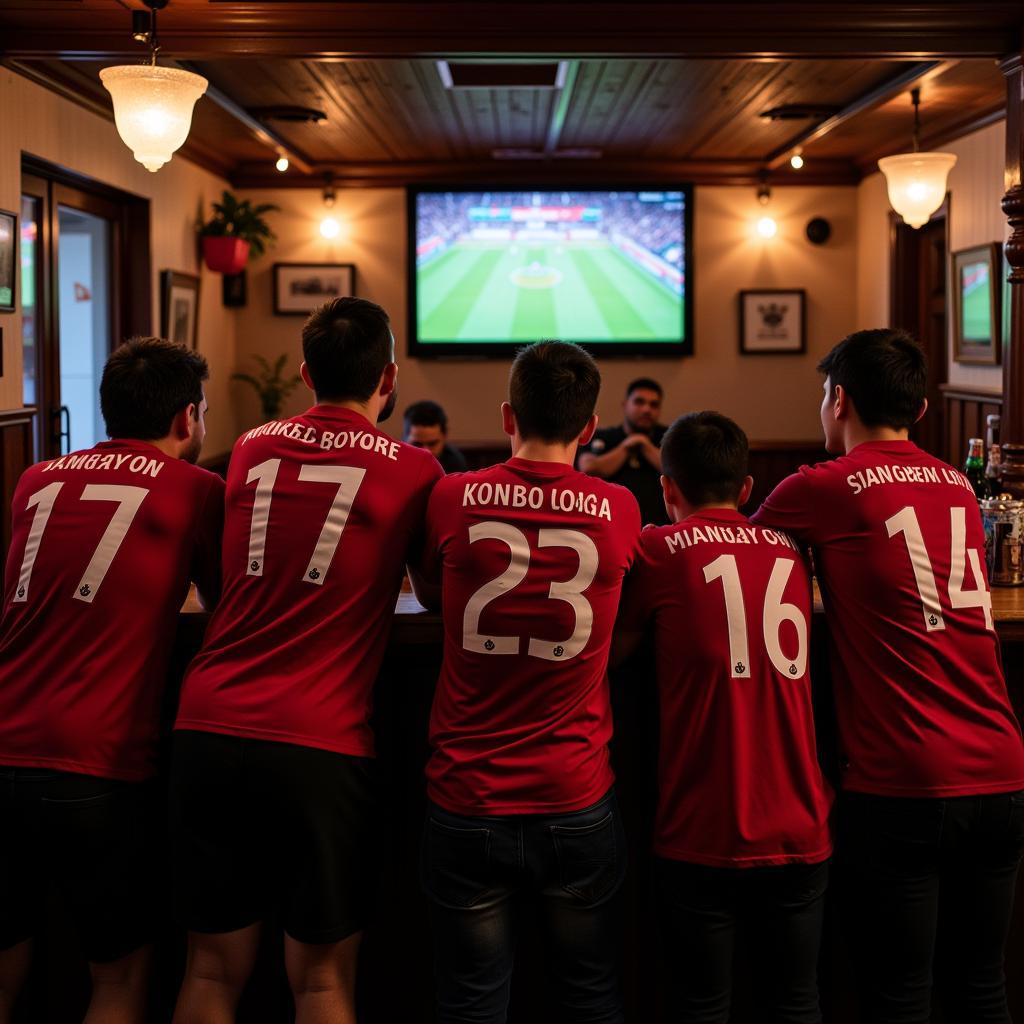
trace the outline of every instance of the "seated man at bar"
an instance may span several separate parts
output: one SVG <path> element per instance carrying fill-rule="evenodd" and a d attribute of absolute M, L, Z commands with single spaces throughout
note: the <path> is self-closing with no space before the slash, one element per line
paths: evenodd
<path fill-rule="evenodd" d="M 751 493 L 746 435 L 732 420 L 711 411 L 683 416 L 670 427 L 662 443 L 664 501 L 673 525 L 643 530 L 639 561 L 627 580 L 616 631 L 613 661 L 633 650 L 653 621 L 660 711 L 659 788 L 654 841 L 658 903 L 673 994 L 670 1019 L 681 1024 L 726 1024 L 730 1017 L 734 949 L 740 927 L 757 933 L 760 1007 L 765 1020 L 820 1024 L 817 970 L 831 842 L 828 820 L 832 795 L 818 765 L 808 667 L 811 585 L 803 557 L 785 534 L 751 524 L 737 509 Z"/>
<path fill-rule="evenodd" d="M 378 807 L 370 705 L 408 555 L 420 533 L 430 491 L 443 472 L 431 454 L 392 439 L 377 427 L 395 405 L 397 369 L 388 315 L 378 305 L 345 296 L 320 306 L 303 325 L 301 376 L 316 398 L 313 408 L 289 420 L 266 423 L 243 434 L 234 445 L 227 483 L 224 549 L 224 595 L 183 683 L 173 748 L 170 795 L 176 907 L 190 934 L 186 972 L 175 1015 L 177 1024 L 230 1021 L 254 963 L 263 919 L 271 916 L 284 924 L 284 959 L 299 1023 L 355 1021 L 354 996 L 357 953 L 375 880 L 375 829 Z"/>
<path fill-rule="evenodd" d="M 7 1024 L 30 961 L 32 939 L 46 920 L 47 888 L 53 884 L 65 902 L 89 964 L 94 985 L 87 1019 L 142 1024 L 145 1018 L 147 964 L 156 926 L 156 843 L 163 817 L 155 776 L 161 702 L 178 615 L 193 580 L 208 605 L 219 596 L 224 482 L 196 465 L 205 434 L 205 359 L 189 349 L 153 337 L 128 340 L 109 357 L 100 382 L 100 404 L 110 441 L 30 467 L 18 482 L 13 503 L 13 537 L 6 564 L 0 637 L 0 959 L 0 1022 Z"/>
<path fill-rule="evenodd" d="M 439 1024 L 502 1024 L 507 1016 L 519 911 L 525 901 L 537 901 L 552 986 L 550 1001 L 564 1021 L 620 1024 L 624 1018 L 616 971 L 618 894 L 625 872 L 625 847 L 608 754 L 612 723 L 606 669 L 613 624 L 624 574 L 633 562 L 640 526 L 637 504 L 627 490 L 573 470 L 575 450 L 593 435 L 600 376 L 593 358 L 575 345 L 545 341 L 522 350 L 513 363 L 508 400 L 502 407 L 503 430 L 512 440 L 513 457 L 500 465 L 441 481 L 430 498 L 423 574 L 443 586 L 444 659 L 430 720 L 432 755 L 427 769 L 429 808 L 421 869 L 434 931 Z"/>
<path fill-rule="evenodd" d="M 651 378 L 639 378 L 630 383 L 622 404 L 623 424 L 597 430 L 589 443 L 580 447 L 577 464 L 581 471 L 625 486 L 637 498 L 643 523 L 664 524 L 668 522 L 662 498 L 660 481 L 661 463 L 659 447 L 666 428 L 658 422 L 663 396 L 660 384 Z"/>
<path fill-rule="evenodd" d="M 818 365 L 825 377 L 821 416 L 827 450 L 842 457 L 802 469 L 779 484 L 752 519 L 758 525 L 785 530 L 812 549 L 828 627 L 841 760 L 837 848 L 867 1021 L 880 1022 L 929 1021 L 935 949 L 943 950 L 942 986 L 950 1001 L 945 1019 L 958 1022 L 1009 1022 L 1004 980 L 1004 947 L 1011 918 L 1016 875 L 1024 846 L 1024 750 L 1003 677 L 985 569 L 985 542 L 977 501 L 966 477 L 913 445 L 907 432 L 925 411 L 925 357 L 912 338 L 897 329 L 859 331 L 840 342 Z"/>
<path fill-rule="evenodd" d="M 404 431 L 403 440 L 415 447 L 426 448 L 440 463 L 445 473 L 464 472 L 468 467 L 462 452 L 448 442 L 448 420 L 445 410 L 436 402 L 429 400 L 423 400 L 409 405 L 404 414 Z"/>

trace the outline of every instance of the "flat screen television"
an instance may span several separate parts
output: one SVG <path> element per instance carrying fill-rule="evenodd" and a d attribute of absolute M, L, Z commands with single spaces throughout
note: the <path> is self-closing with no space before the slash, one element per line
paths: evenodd
<path fill-rule="evenodd" d="M 659 188 L 600 189 L 411 189 L 409 193 L 410 266 L 410 353 L 416 356 L 473 357 L 508 354 L 526 343 L 551 338 L 578 342 L 596 354 L 681 356 L 692 354 L 691 191 L 685 186 Z"/>

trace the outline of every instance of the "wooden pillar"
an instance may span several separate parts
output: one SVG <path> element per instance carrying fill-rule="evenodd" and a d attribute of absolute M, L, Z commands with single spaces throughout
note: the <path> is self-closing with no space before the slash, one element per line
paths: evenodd
<path fill-rule="evenodd" d="M 1005 252 L 1010 268 L 1010 323 L 1009 340 L 1002 353 L 1003 377 L 1003 399 L 1001 437 L 1003 441 L 1024 443 L 1024 54 L 1018 53 L 1004 60 L 1001 65 L 1007 84 L 1006 148 L 1004 183 L 1005 193 L 1001 203 L 1011 230 L 1005 245 Z"/>

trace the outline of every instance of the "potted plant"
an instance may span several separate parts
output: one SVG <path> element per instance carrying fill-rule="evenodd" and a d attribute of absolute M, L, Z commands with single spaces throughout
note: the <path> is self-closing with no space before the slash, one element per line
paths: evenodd
<path fill-rule="evenodd" d="M 239 201 L 230 191 L 224 191 L 220 202 L 213 203 L 213 217 L 200 227 L 204 260 L 209 269 L 226 274 L 235 274 L 243 269 L 250 255 L 261 256 L 276 239 L 263 215 L 279 209 L 275 204 L 262 204 L 254 206 L 250 200 Z"/>
<path fill-rule="evenodd" d="M 298 374 L 283 378 L 282 371 L 287 360 L 287 354 L 282 354 L 272 366 L 266 359 L 258 355 L 252 357 L 258 365 L 258 373 L 252 374 L 237 372 L 232 375 L 232 379 L 246 382 L 255 389 L 260 400 L 262 413 L 266 421 L 279 418 L 284 400 L 302 380 Z"/>

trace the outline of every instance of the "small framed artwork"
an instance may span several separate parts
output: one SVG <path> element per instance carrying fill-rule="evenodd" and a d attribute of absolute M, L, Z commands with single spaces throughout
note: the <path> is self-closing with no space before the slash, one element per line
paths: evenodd
<path fill-rule="evenodd" d="M 16 307 L 17 228 L 17 215 L 0 209 L 0 312 L 14 312 Z"/>
<path fill-rule="evenodd" d="M 168 340 L 188 346 L 194 349 L 197 348 L 199 292 L 200 280 L 198 276 L 164 269 L 160 276 L 161 312 L 161 335 Z"/>
<path fill-rule="evenodd" d="M 805 318 L 806 296 L 804 289 L 769 289 L 765 290 L 742 290 L 739 295 L 740 354 L 799 354 L 806 351 L 806 327 Z"/>
<path fill-rule="evenodd" d="M 1002 324 L 1000 318 L 1000 308 L 1003 289 L 999 285 L 999 274 L 1003 265 L 1000 243 L 990 243 L 953 253 L 951 278 L 954 346 L 954 360 L 961 363 L 1000 364 L 1001 358 Z"/>
<path fill-rule="evenodd" d="M 273 267 L 274 297 L 274 313 L 278 315 L 307 315 L 319 306 L 332 299 L 353 294 L 355 283 L 355 268 L 353 264 L 317 264 L 275 263 Z"/>

